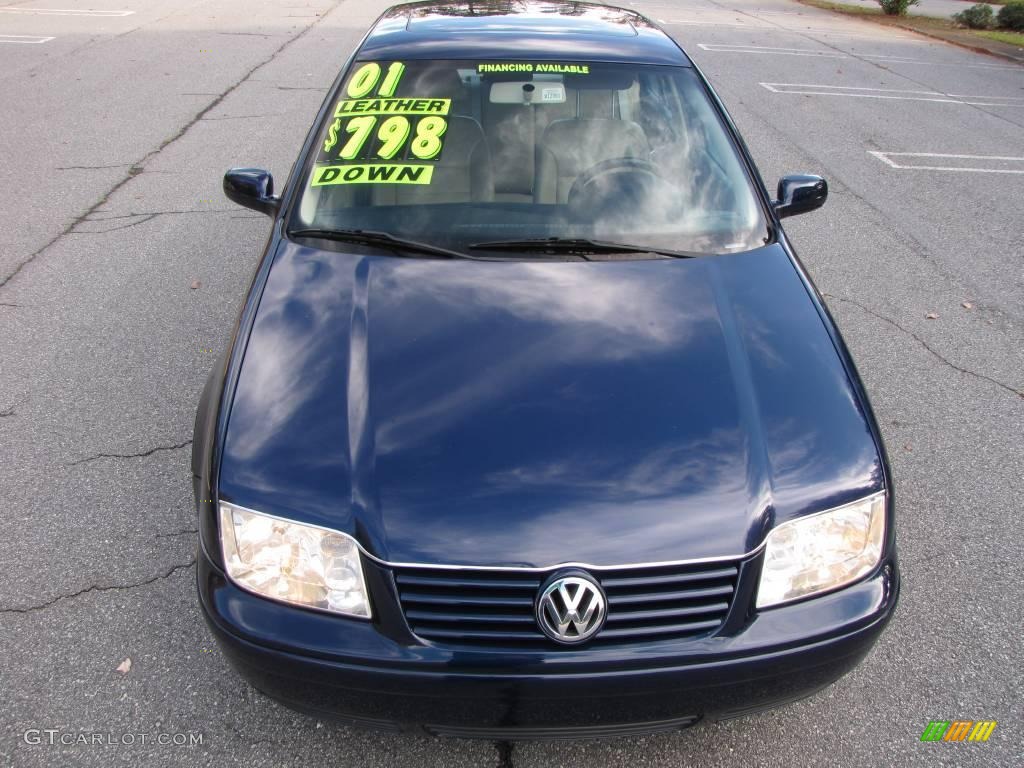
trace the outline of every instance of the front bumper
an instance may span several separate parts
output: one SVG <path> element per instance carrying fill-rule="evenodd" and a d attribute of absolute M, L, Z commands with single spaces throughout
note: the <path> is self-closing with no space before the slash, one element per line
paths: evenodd
<path fill-rule="evenodd" d="M 293 709 L 371 727 L 490 739 L 578 738 L 614 736 L 681 728 L 703 719 L 725 719 L 755 712 L 805 697 L 839 679 L 866 655 L 889 619 L 898 597 L 899 581 L 895 560 L 886 561 L 872 577 L 832 594 L 754 614 L 738 633 L 630 646 L 521 652 L 440 647 L 411 638 L 398 610 L 378 609 L 371 623 L 281 605 L 243 591 L 228 580 L 200 550 L 197 573 L 200 601 L 205 616 L 229 662 L 256 688 Z M 388 572 L 371 565 L 366 578 L 386 591 Z"/>

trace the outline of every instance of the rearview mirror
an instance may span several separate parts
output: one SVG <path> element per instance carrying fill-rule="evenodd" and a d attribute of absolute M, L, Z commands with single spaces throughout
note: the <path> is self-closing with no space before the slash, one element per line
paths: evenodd
<path fill-rule="evenodd" d="M 814 210 L 821 207 L 825 203 L 828 193 L 828 186 L 826 180 L 819 176 L 798 174 L 785 176 L 778 182 L 777 199 L 774 203 L 774 207 L 780 219 Z"/>
<path fill-rule="evenodd" d="M 223 180 L 223 189 L 226 196 L 232 201 L 238 204 L 271 216 L 275 215 L 281 200 L 273 195 L 273 176 L 267 171 L 262 169 L 248 168 L 232 168 L 225 173 Z"/>

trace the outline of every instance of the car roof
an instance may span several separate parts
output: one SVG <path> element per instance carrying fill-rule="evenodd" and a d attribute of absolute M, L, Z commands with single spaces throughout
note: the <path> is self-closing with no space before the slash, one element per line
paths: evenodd
<path fill-rule="evenodd" d="M 520 61 L 611 62 L 690 66 L 688 57 L 675 42 L 650 20 L 634 11 L 602 4 L 540 0 L 491 0 L 461 2 L 444 0 L 396 5 L 387 10 L 369 33 L 357 55 L 361 59 L 460 59 Z"/>

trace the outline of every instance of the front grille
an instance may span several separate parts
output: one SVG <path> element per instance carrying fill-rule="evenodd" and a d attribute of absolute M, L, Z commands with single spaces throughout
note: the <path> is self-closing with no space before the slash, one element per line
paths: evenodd
<path fill-rule="evenodd" d="M 534 603 L 539 587 L 557 568 L 542 573 L 517 571 L 401 567 L 394 571 L 403 610 L 413 634 L 436 643 L 485 646 L 543 647 L 557 645 L 540 631 L 534 617 Z M 603 587 L 609 600 L 606 625 L 588 644 L 603 645 L 702 636 L 711 633 L 723 624 L 735 593 L 738 570 L 737 563 L 714 563 L 710 564 L 623 568 L 589 572 Z"/>

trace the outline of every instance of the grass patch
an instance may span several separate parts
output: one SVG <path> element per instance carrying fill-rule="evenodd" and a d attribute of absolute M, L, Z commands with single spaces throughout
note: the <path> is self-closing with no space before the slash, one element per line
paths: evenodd
<path fill-rule="evenodd" d="M 970 33 L 977 32 L 973 30 L 958 25 L 951 19 L 911 14 L 904 17 L 892 17 L 912 26 L 927 30 L 947 30 Z"/>
<path fill-rule="evenodd" d="M 867 7 L 836 2 L 832 2 L 829 0 L 798 0 L 804 4 L 849 15 L 862 16 L 882 16 L 884 15 L 880 7 Z"/>
<path fill-rule="evenodd" d="M 974 30 L 959 26 L 949 18 L 926 16 L 910 13 L 904 16 L 885 15 L 880 8 L 869 7 L 825 0 L 797 0 L 803 4 L 851 16 L 864 17 L 887 25 L 907 27 L 925 32 L 941 33 L 946 32 L 955 33 L 946 38 L 962 42 L 966 39 L 976 38 L 982 46 L 981 38 L 1024 48 L 1024 33 L 1006 30 Z M 965 3 L 965 9 L 970 4 Z"/>
<path fill-rule="evenodd" d="M 876 20 L 885 23 L 902 23 L 911 21 L 922 26 L 940 28 L 952 29 L 956 28 L 952 21 L 941 18 L 917 15 L 912 13 L 902 16 L 885 14 L 880 7 L 873 7 L 836 2 L 829 0 L 797 0 L 803 4 L 847 15 L 872 17 Z"/>
<path fill-rule="evenodd" d="M 1024 48 L 1024 33 L 1005 30 L 972 30 L 973 34 L 990 39 Z"/>

